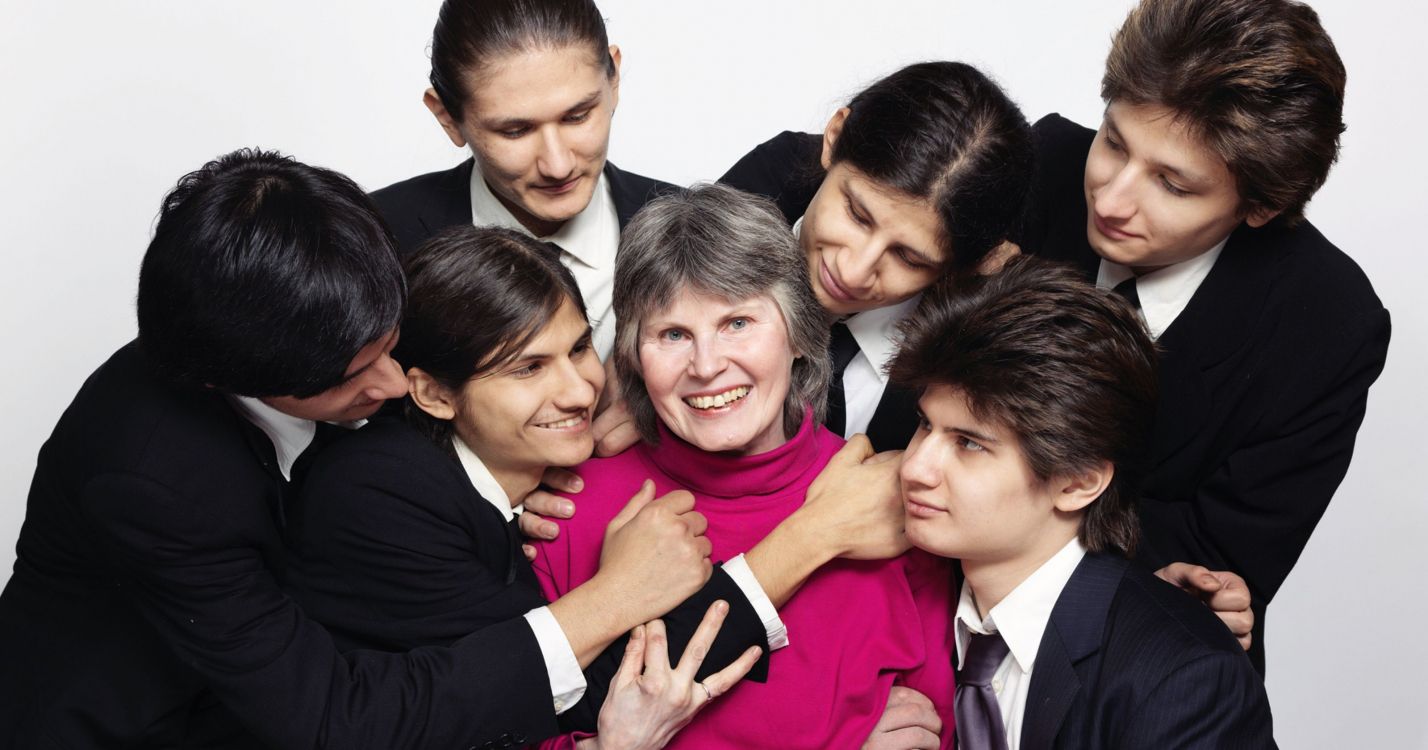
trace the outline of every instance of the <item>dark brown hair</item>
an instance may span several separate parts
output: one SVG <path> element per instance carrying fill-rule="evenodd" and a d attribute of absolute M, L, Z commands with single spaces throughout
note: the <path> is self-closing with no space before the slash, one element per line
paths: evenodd
<path fill-rule="evenodd" d="M 868 177 L 905 195 L 930 201 L 940 221 L 946 272 L 960 273 L 975 270 L 988 253 L 1011 235 L 1030 184 L 1033 156 L 1030 128 L 1020 110 L 997 85 L 970 64 L 942 61 L 911 64 L 870 85 L 851 100 L 847 118 L 832 151 L 832 163 L 846 163 Z"/>
<path fill-rule="evenodd" d="M 589 0 L 444 0 L 432 36 L 430 82 L 448 113 L 457 122 L 462 122 L 473 88 L 469 77 L 495 58 L 521 51 L 568 46 L 585 46 L 591 51 L 592 63 L 603 67 L 609 78 L 616 72 L 603 19 L 596 5 Z"/>
<path fill-rule="evenodd" d="M 522 233 L 502 228 L 464 226 L 449 228 L 422 244 L 404 263 L 408 282 L 408 306 L 394 358 L 405 367 L 419 367 L 447 388 L 459 389 L 465 381 L 493 370 L 514 359 L 536 337 L 567 299 L 585 316 L 584 300 L 570 271 L 557 260 L 554 248 Z M 448 452 L 454 428 L 451 422 L 430 416 L 407 397 L 404 402 L 405 419 Z"/>
<path fill-rule="evenodd" d="M 1338 153 L 1346 76 L 1345 68 L 1314 10 L 1292 0 L 1141 0 L 1115 35 L 1102 82 L 1102 100 L 1165 106 L 1227 164 L 1236 181 L 1244 213 L 1257 209 L 1277 210 L 1284 221 L 1291 224 L 1302 220 L 1305 205 L 1323 184 Z"/>
<path fill-rule="evenodd" d="M 1106 490 L 1084 510 L 1079 532 L 1080 541 L 1091 551 L 1117 550 L 1131 556 L 1140 537 L 1135 498 L 1147 451 L 1156 401 L 1156 357 L 1154 345 L 1131 307 L 1118 295 L 1083 282 L 1071 268 L 1025 255 L 1012 260 L 999 274 L 936 287 L 902 326 L 904 341 L 891 369 L 892 383 L 919 391 L 931 385 L 949 385 L 963 394 L 974 417 L 1012 430 L 1033 474 L 1043 481 L 1084 471 L 1108 459 L 1116 469 Z"/>

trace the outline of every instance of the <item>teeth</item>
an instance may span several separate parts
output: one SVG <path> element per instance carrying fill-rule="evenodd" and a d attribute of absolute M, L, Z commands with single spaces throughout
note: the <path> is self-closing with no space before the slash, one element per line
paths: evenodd
<path fill-rule="evenodd" d="M 698 409 L 705 409 L 718 408 L 734 402 L 746 396 L 749 391 L 749 387 L 741 386 L 723 393 L 710 396 L 697 396 L 685 398 L 684 401 L 691 406 Z"/>
<path fill-rule="evenodd" d="M 541 427 L 553 429 L 560 429 L 577 426 L 583 421 L 583 417 L 577 416 L 554 422 L 542 424 Z"/>

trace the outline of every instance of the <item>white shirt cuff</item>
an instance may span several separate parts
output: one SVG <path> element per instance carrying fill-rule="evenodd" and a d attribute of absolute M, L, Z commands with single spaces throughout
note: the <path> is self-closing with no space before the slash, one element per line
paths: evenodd
<path fill-rule="evenodd" d="M 586 692 L 587 682 L 568 640 L 548 607 L 541 607 L 527 612 L 524 616 L 530 625 L 542 653 L 551 687 L 555 714 L 561 714 L 576 704 Z"/>
<path fill-rule="evenodd" d="M 770 652 L 786 647 L 789 642 L 786 628 L 773 604 L 748 565 L 742 553 L 722 564 L 723 569 L 740 589 L 753 608 L 765 627 Z"/>

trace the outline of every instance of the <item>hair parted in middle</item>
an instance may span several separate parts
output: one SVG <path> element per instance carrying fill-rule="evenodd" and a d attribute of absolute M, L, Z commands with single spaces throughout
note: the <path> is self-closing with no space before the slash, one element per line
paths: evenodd
<path fill-rule="evenodd" d="M 613 357 L 623 396 L 642 437 L 651 444 L 659 442 L 658 419 L 641 373 L 639 348 L 642 321 L 668 307 L 685 290 L 735 301 L 768 295 L 781 313 L 795 358 L 783 411 L 784 436 L 796 434 L 809 408 L 815 421 L 822 421 L 831 369 L 827 354 L 829 324 L 808 283 L 806 261 L 787 225 L 772 202 L 723 185 L 703 184 L 650 201 L 630 222 L 623 233 L 617 257 L 613 296 L 617 325 Z"/>
<path fill-rule="evenodd" d="M 1021 111 L 999 86 L 974 67 L 961 62 L 940 61 L 911 64 L 871 84 L 848 103 L 849 113 L 833 148 L 832 163 L 845 163 L 877 182 L 909 196 L 929 201 L 939 220 L 945 257 L 944 269 L 958 275 L 975 271 L 988 254 L 1012 234 L 1031 184 L 1033 147 L 1030 127 Z"/>
<path fill-rule="evenodd" d="M 466 380 L 489 373 L 514 359 L 542 330 L 568 300 L 584 318 L 586 311 L 576 280 L 559 260 L 554 247 L 511 229 L 465 225 L 446 229 L 421 245 L 404 263 L 409 287 L 408 305 L 394 357 L 407 368 L 420 368 L 446 388 L 457 391 Z M 428 415 L 407 396 L 403 404 L 405 420 L 450 453 L 453 423 Z"/>
<path fill-rule="evenodd" d="M 974 417 L 1012 430 L 1032 473 L 1041 481 L 1088 470 L 1107 460 L 1114 465 L 1114 476 L 1102 495 L 1085 508 L 1078 535 L 1083 545 L 1095 552 L 1114 550 L 1133 555 L 1140 534 L 1135 497 L 1147 458 L 1157 394 L 1157 349 L 1133 309 L 1121 296 L 1086 283 L 1069 267 L 1028 256 L 1014 258 L 998 273 L 955 284 L 943 284 L 927 294 L 916 312 L 902 326 L 903 343 L 889 371 L 893 384 L 919 391 L 934 385 L 948 385 L 963 394 Z"/>

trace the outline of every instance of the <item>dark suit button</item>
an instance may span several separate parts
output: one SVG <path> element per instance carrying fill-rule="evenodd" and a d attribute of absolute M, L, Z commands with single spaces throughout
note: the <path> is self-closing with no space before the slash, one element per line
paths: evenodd
<path fill-rule="evenodd" d="M 518 733 L 519 734 L 514 735 L 514 741 L 518 744 L 525 744 L 529 741 L 526 736 Z"/>

